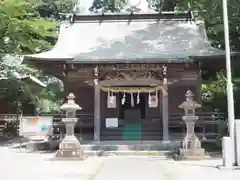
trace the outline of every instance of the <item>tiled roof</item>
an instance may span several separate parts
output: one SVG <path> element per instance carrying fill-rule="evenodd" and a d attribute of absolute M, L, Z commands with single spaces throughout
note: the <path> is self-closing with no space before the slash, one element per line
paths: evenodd
<path fill-rule="evenodd" d="M 140 19 L 133 20 L 125 20 L 79 21 L 70 25 L 62 24 L 60 30 L 59 38 L 54 48 L 50 51 L 28 56 L 29 58 L 45 60 L 65 60 L 69 62 L 81 63 L 96 62 L 132 62 L 143 61 L 147 62 L 154 61 L 186 61 L 191 60 L 191 57 L 214 56 L 224 55 L 223 51 L 212 47 L 207 38 L 204 23 L 200 22 L 181 19 L 164 19 L 159 20 L 153 19 L 142 20 Z"/>

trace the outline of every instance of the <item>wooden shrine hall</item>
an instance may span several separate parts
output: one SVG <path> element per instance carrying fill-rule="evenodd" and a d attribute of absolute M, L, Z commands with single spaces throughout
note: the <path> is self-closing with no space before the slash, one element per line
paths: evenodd
<path fill-rule="evenodd" d="M 127 141 L 150 140 L 157 140 L 168 141 L 176 138 L 180 140 L 184 126 L 181 117 L 184 112 L 177 107 L 185 100 L 185 94 L 189 89 L 194 93 L 196 101 L 201 104 L 201 82 L 208 79 L 211 73 L 214 73 L 224 67 L 224 52 L 211 46 L 206 35 L 204 22 L 196 20 L 190 12 L 173 12 L 151 13 L 143 11 L 136 13 L 80 14 L 74 14 L 71 21 L 61 23 L 58 41 L 52 50 L 36 54 L 25 56 L 25 59 L 31 60 L 38 67 L 48 73 L 61 78 L 64 82 L 66 97 L 71 91 L 76 97 L 76 102 L 83 108 L 78 113 L 79 120 L 74 131 L 84 140 L 123 140 Z M 200 116 L 199 123 L 202 127 L 213 119 L 205 119 Z M 200 108 L 198 112 L 204 114 L 204 108 Z M 59 122 L 60 132 L 61 134 L 63 125 Z M 210 113 L 208 117 L 213 117 Z"/>

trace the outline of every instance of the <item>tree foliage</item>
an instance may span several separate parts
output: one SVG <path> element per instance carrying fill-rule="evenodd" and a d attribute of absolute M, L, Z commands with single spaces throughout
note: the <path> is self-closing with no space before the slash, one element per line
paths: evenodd
<path fill-rule="evenodd" d="M 193 10 L 199 12 L 199 17 L 205 20 L 206 28 L 208 37 L 212 44 L 212 46 L 223 49 L 225 48 L 224 34 L 223 15 L 223 10 L 222 1 L 213 0 L 213 1 L 204 0 L 200 0 L 196 1 L 192 0 L 189 1 L 191 5 Z M 222 73 L 217 73 L 216 77 L 213 77 L 213 79 L 210 83 L 203 85 L 203 99 L 206 104 L 214 108 L 218 108 L 222 112 L 224 112 L 227 116 L 227 105 L 226 82 L 226 76 Z M 239 0 L 228 0 L 228 14 L 229 24 L 230 46 L 233 51 L 240 51 L 240 26 L 239 28 L 240 20 L 240 11 Z M 236 111 L 240 106 L 240 92 L 239 73 L 233 73 L 234 94 L 235 106 Z M 187 9 L 187 2 L 184 0 L 179 5 L 179 7 Z M 232 65 L 233 65 L 232 69 L 238 70 L 237 63 L 233 63 L 237 59 L 232 59 Z M 236 112 L 235 110 L 235 115 L 239 118 L 240 114 L 237 110 Z M 205 97 L 207 91 L 208 98 Z"/>
<path fill-rule="evenodd" d="M 30 98 L 39 107 L 40 111 L 49 111 L 44 109 L 46 103 L 56 101 L 58 105 L 63 94 L 61 82 L 54 78 L 45 75 L 41 72 L 33 68 L 28 64 L 23 66 L 18 63 L 14 66 L 9 64 L 5 59 L 6 54 L 10 54 L 14 57 L 18 54 L 31 54 L 49 49 L 55 44 L 57 22 L 60 18 L 59 13 L 68 13 L 73 11 L 73 5 L 79 0 L 1 0 L 0 4 L 0 88 L 10 90 L 3 96 L 12 102 L 16 97 L 16 90 L 22 89 L 22 99 L 27 100 Z M 222 10 L 222 1 L 212 0 L 213 1 L 205 0 L 148 0 L 150 6 L 156 11 L 163 10 L 163 11 L 184 10 L 189 10 L 189 4 L 192 10 L 198 12 L 200 18 L 205 20 L 208 37 L 213 46 L 224 49 L 224 34 Z M 222 110 L 226 110 L 226 86 L 224 74 L 220 73 L 212 79 L 212 83 L 203 85 L 203 94 L 204 102 L 210 106 Z M 230 35 L 231 49 L 235 51 L 240 51 L 240 32 L 239 28 L 240 20 L 240 11 L 239 0 L 228 0 L 229 8 L 228 6 L 229 15 Z M 38 94 L 33 95 L 30 91 L 31 89 L 12 75 L 16 72 L 22 76 L 27 74 L 31 74 L 38 77 L 49 84 L 47 88 L 42 91 Z M 126 0 L 95 0 L 90 8 L 91 9 L 105 8 L 105 11 L 120 11 L 123 7 Z M 238 100 L 240 85 L 237 80 L 237 75 L 234 79 L 235 96 Z M 54 103 L 46 109 L 54 109 Z M 80 0 L 80 3 L 85 0 Z"/>
<path fill-rule="evenodd" d="M 0 52 L 2 55 L 9 54 L 19 54 L 34 53 L 38 51 L 48 49 L 51 45 L 47 39 L 48 37 L 55 36 L 55 32 L 56 24 L 54 21 L 47 20 L 40 18 L 38 14 L 26 0 L 2 0 L 0 3 Z"/>
<path fill-rule="evenodd" d="M 0 68 L 0 87 L 1 95 L 0 99 L 5 102 L 9 102 L 11 104 L 15 104 L 17 101 L 33 103 L 38 99 L 40 94 L 37 94 L 33 87 L 29 86 L 31 85 L 22 80 L 27 76 L 32 75 L 38 77 L 42 79 L 44 76 L 41 71 L 35 69 L 27 64 L 21 65 L 22 58 L 19 58 L 18 54 L 31 54 L 47 50 L 52 47 L 52 38 L 56 37 L 56 31 L 57 23 L 53 20 L 48 20 L 44 18 L 40 17 L 39 13 L 34 9 L 31 3 L 26 0 L 2 0 L 0 3 Z"/>
<path fill-rule="evenodd" d="M 178 3 L 178 7 L 182 9 L 188 9 L 188 2 L 191 6 L 192 10 L 194 10 L 198 12 L 201 18 L 205 20 L 208 36 L 209 40 L 211 40 L 213 46 L 224 49 L 224 36 L 223 15 L 223 10 L 222 1 L 214 0 L 210 1 L 206 0 L 197 0 L 199 1 L 193 0 L 183 0 Z M 238 0 L 228 0 L 228 9 L 229 27 L 230 39 L 231 47 L 233 51 L 239 51 L 240 49 L 240 26 L 239 28 L 240 20 L 240 7 L 239 5 L 240 1 Z"/>
<path fill-rule="evenodd" d="M 75 2 L 73 1 L 75 0 L 30 0 L 30 1 L 34 8 L 39 14 L 42 17 L 49 18 L 57 20 L 60 18 L 60 13 L 68 13 L 72 12 L 73 7 Z"/>

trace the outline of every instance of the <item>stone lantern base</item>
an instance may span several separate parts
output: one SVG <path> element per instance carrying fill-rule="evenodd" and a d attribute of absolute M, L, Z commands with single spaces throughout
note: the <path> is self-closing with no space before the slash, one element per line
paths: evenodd
<path fill-rule="evenodd" d="M 71 138 L 72 139 L 63 139 L 63 141 L 61 142 L 59 150 L 56 153 L 56 158 L 59 159 L 64 159 L 69 160 L 74 159 L 83 160 L 84 158 L 84 154 L 79 142 L 73 135 Z"/>
<path fill-rule="evenodd" d="M 200 160 L 205 158 L 205 150 L 201 147 L 201 143 L 195 135 L 187 135 L 183 141 L 182 146 L 183 147 L 179 149 L 177 155 L 175 157 L 176 160 Z"/>
<path fill-rule="evenodd" d="M 76 150 L 70 149 L 72 150 L 68 150 L 64 149 L 66 150 L 58 150 L 56 153 L 56 158 L 59 159 L 64 159 L 68 160 L 75 159 L 83 160 L 84 159 L 83 152 L 82 150 L 74 149 Z"/>
<path fill-rule="evenodd" d="M 180 148 L 178 154 L 175 155 L 174 159 L 177 160 L 201 160 L 205 158 L 205 150 L 203 148 L 195 149 L 184 149 Z"/>

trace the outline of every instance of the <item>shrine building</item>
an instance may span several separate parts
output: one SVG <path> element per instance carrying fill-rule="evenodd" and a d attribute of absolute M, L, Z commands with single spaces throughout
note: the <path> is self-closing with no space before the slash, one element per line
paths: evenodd
<path fill-rule="evenodd" d="M 64 81 L 65 96 L 72 92 L 76 97 L 75 101 L 83 108 L 77 114 L 80 121 L 76 124 L 75 133 L 84 140 L 93 140 L 97 141 L 112 140 L 138 141 L 149 140 L 168 141 L 181 138 L 183 133 L 180 129 L 184 128 L 181 116 L 185 113 L 178 107 L 185 99 L 185 93 L 189 90 L 193 91 L 195 101 L 201 104 L 201 84 L 212 75 L 224 67 L 225 53 L 221 50 L 212 47 L 207 37 L 204 22 L 196 19 L 191 11 L 185 12 L 152 12 L 140 9 L 138 12 L 134 12 L 77 14 L 72 15 L 71 21 L 61 22 L 57 43 L 50 51 L 25 56 L 25 59 L 29 60 L 47 73 L 58 77 Z M 203 107 L 198 110 L 200 115 L 199 124 L 203 127 L 213 121 L 204 119 L 203 114 L 208 114 Z M 62 122 L 55 126 L 63 127 Z M 206 129 L 198 131 L 206 133 Z"/>

